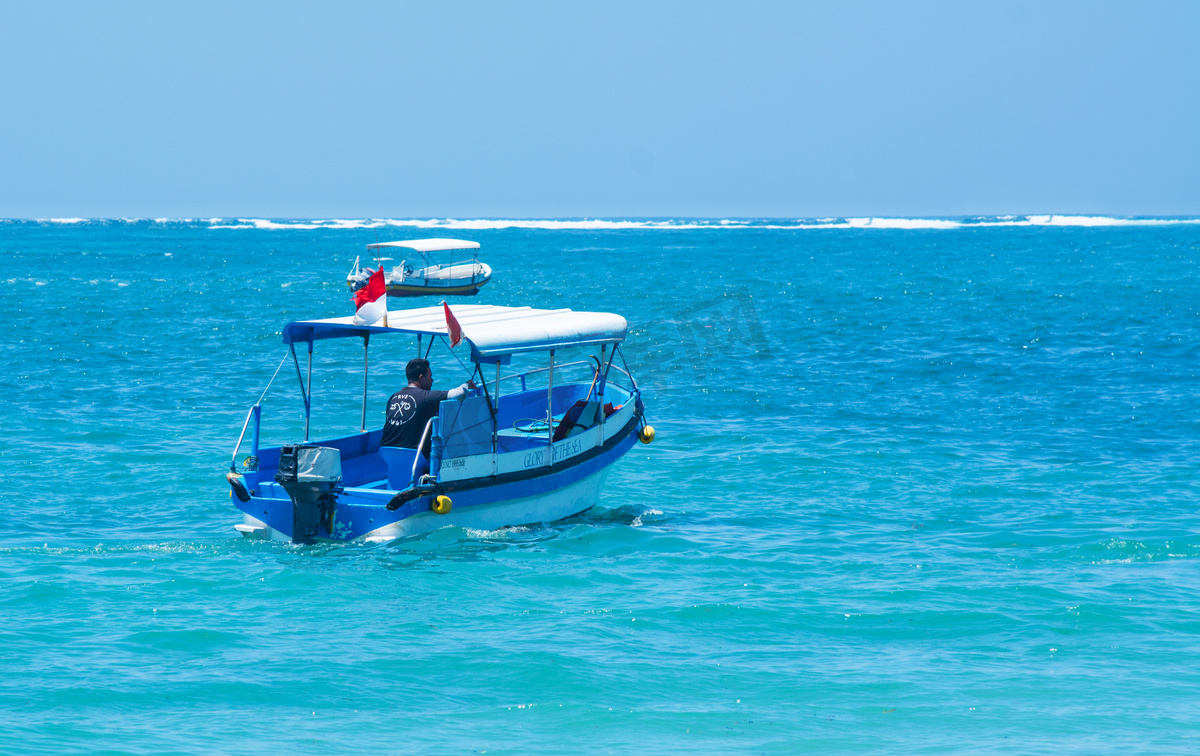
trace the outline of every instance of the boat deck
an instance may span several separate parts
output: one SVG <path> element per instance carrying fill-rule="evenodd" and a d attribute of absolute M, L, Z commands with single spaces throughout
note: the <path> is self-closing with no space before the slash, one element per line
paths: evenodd
<path fill-rule="evenodd" d="M 343 488 L 389 490 L 389 466 L 379 451 L 382 432 L 381 428 L 340 437 L 315 440 L 309 443 L 318 446 L 336 448 L 341 452 L 342 482 Z M 496 453 L 500 455 L 544 449 L 549 446 L 548 429 L 533 432 L 517 430 L 515 424 L 537 420 L 534 407 L 546 407 L 546 391 L 537 389 L 503 396 L 497 413 L 498 425 Z M 255 496 L 287 500 L 288 494 L 273 480 L 279 463 L 280 447 L 262 447 L 259 452 L 259 468 L 256 472 Z M 590 384 L 566 384 L 555 387 L 553 401 L 556 412 L 553 416 L 556 428 L 574 403 L 588 395 Z M 491 457 L 490 427 L 475 429 L 487 446 L 482 456 Z M 616 386 L 610 383 L 611 398 L 619 402 L 624 402 L 628 395 Z M 447 438 L 449 449 L 454 440 Z M 447 401 L 453 409 L 454 400 Z"/>

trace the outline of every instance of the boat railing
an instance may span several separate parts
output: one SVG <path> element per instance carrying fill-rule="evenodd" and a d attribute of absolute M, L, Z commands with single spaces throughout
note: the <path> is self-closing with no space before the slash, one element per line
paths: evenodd
<path fill-rule="evenodd" d="M 435 417 L 430 418 L 426 424 L 420 441 L 417 447 L 417 452 L 414 456 L 410 480 L 415 482 L 419 479 L 417 473 L 422 455 L 422 451 L 429 436 Z M 431 455 L 434 453 L 431 444 Z"/>
<path fill-rule="evenodd" d="M 549 367 L 532 369 L 528 371 L 501 376 L 500 382 L 516 379 L 520 379 L 522 392 L 528 390 L 526 380 L 529 376 L 550 371 Z M 629 385 L 625 385 L 609 380 L 615 385 L 628 391 L 637 386 L 636 382 L 627 370 L 616 364 L 611 364 L 610 369 L 624 375 L 629 380 Z M 582 365 L 595 369 L 595 363 L 589 359 L 557 365 L 554 369 L 559 370 Z"/>
<path fill-rule="evenodd" d="M 626 390 L 632 390 L 632 387 L 636 385 L 630 373 L 616 364 L 611 365 L 611 369 L 615 370 L 624 375 L 629 379 L 631 386 L 623 386 L 610 380 L 615 385 Z"/>
<path fill-rule="evenodd" d="M 259 445 L 259 433 L 261 413 L 261 405 L 257 403 L 250 407 L 240 434 L 232 454 L 231 465 L 231 469 L 236 470 L 236 466 L 237 456 L 252 418 L 254 421 L 252 447 L 252 455 L 257 457 Z"/>
<path fill-rule="evenodd" d="M 536 374 L 550 371 L 551 367 L 543 367 L 530 370 L 520 373 L 515 373 L 499 377 L 501 382 L 519 378 L 521 382 L 521 390 L 526 392 L 527 388 L 526 381 L 527 377 Z M 566 363 L 554 366 L 553 370 L 561 370 L 572 367 L 581 365 L 585 365 L 595 369 L 595 363 L 590 360 L 575 361 L 577 362 Z"/>

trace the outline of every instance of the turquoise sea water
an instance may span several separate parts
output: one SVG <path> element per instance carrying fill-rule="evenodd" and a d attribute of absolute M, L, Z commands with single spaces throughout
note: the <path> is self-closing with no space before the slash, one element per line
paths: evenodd
<path fill-rule="evenodd" d="M 5 479 L 0 557 L 0 752 L 225 753 L 1198 753 L 1200 745 L 1200 224 L 1016 218 L 945 222 L 431 224 L 182 221 L 0 222 L 0 453 Z M 285 353 L 277 332 L 289 320 L 351 313 L 344 274 L 370 241 L 430 236 L 476 239 L 498 276 L 473 302 L 618 311 L 631 323 L 627 351 L 659 440 L 636 448 L 615 467 L 599 507 L 567 521 L 483 533 L 449 529 L 398 543 L 304 547 L 241 539 L 223 474 L 243 419 Z M 314 436 L 357 428 L 360 351 L 317 348 Z M 267 440 L 294 440 L 300 403 L 294 374 L 282 372 L 263 405 Z M 405 354 L 372 366 L 372 407 L 398 386 Z M 439 386 L 457 382 L 453 360 L 441 356 Z"/>

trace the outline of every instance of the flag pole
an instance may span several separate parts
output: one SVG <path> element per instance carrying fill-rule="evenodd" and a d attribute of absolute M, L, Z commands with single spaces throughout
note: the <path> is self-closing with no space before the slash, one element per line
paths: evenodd
<path fill-rule="evenodd" d="M 383 324 L 385 328 L 389 327 L 388 320 L 388 296 L 386 287 L 387 285 L 386 278 L 386 274 L 384 274 L 384 290 L 383 297 L 384 311 Z M 383 268 L 381 263 L 380 269 L 382 272 Z"/>

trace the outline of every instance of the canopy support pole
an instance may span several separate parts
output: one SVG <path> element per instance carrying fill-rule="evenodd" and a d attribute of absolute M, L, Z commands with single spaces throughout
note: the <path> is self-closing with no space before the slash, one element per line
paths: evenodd
<path fill-rule="evenodd" d="M 361 433 L 366 431 L 365 423 L 366 419 L 368 393 L 368 381 L 369 361 L 368 356 L 369 338 L 370 334 L 366 332 L 363 336 L 364 346 L 364 376 L 363 397 L 362 410 Z"/>
<path fill-rule="evenodd" d="M 312 375 L 313 349 L 315 339 L 308 342 L 307 382 L 308 390 L 308 398 L 306 402 L 305 427 L 304 440 L 306 444 L 309 440 L 310 420 L 311 413 Z"/>
<path fill-rule="evenodd" d="M 549 375 L 547 405 L 548 443 L 546 466 L 551 466 L 553 461 L 553 439 L 554 429 L 552 407 L 552 398 L 554 383 L 555 350 L 551 349 L 550 352 Z"/>
<path fill-rule="evenodd" d="M 638 390 L 636 379 L 633 377 L 623 353 L 618 344 L 614 344 L 614 355 L 618 353 L 620 354 L 625 370 L 626 374 L 629 378 L 634 390 Z"/>
<path fill-rule="evenodd" d="M 497 359 L 496 366 L 496 378 L 494 388 L 494 395 L 495 399 L 493 405 L 494 409 L 492 441 L 493 453 L 493 474 L 496 474 L 496 467 L 497 463 L 496 456 L 498 452 L 498 417 L 500 390 L 501 372 L 501 365 L 499 359 Z"/>
<path fill-rule="evenodd" d="M 604 436 L 603 429 L 605 420 L 604 403 L 604 397 L 606 378 L 606 372 L 604 377 L 600 376 L 598 364 L 597 369 L 597 400 L 599 404 L 599 421 L 601 441 L 603 444 Z M 601 343 L 600 365 L 604 364 L 606 352 L 606 345 Z"/>
<path fill-rule="evenodd" d="M 259 453 L 260 441 L 261 406 L 257 404 L 253 406 L 254 420 L 252 438 L 252 456 L 257 457 Z"/>
<path fill-rule="evenodd" d="M 298 363 L 298 358 L 295 352 L 294 343 L 290 346 L 290 353 L 293 358 L 294 365 L 296 370 L 298 381 L 301 387 L 303 400 L 305 405 L 306 421 L 308 416 L 310 400 L 309 393 Z"/>
<path fill-rule="evenodd" d="M 606 383 L 609 372 L 611 368 L 616 357 L 617 347 L 614 343 L 614 348 L 610 355 L 608 362 L 606 366 L 602 377 L 602 381 Z"/>

